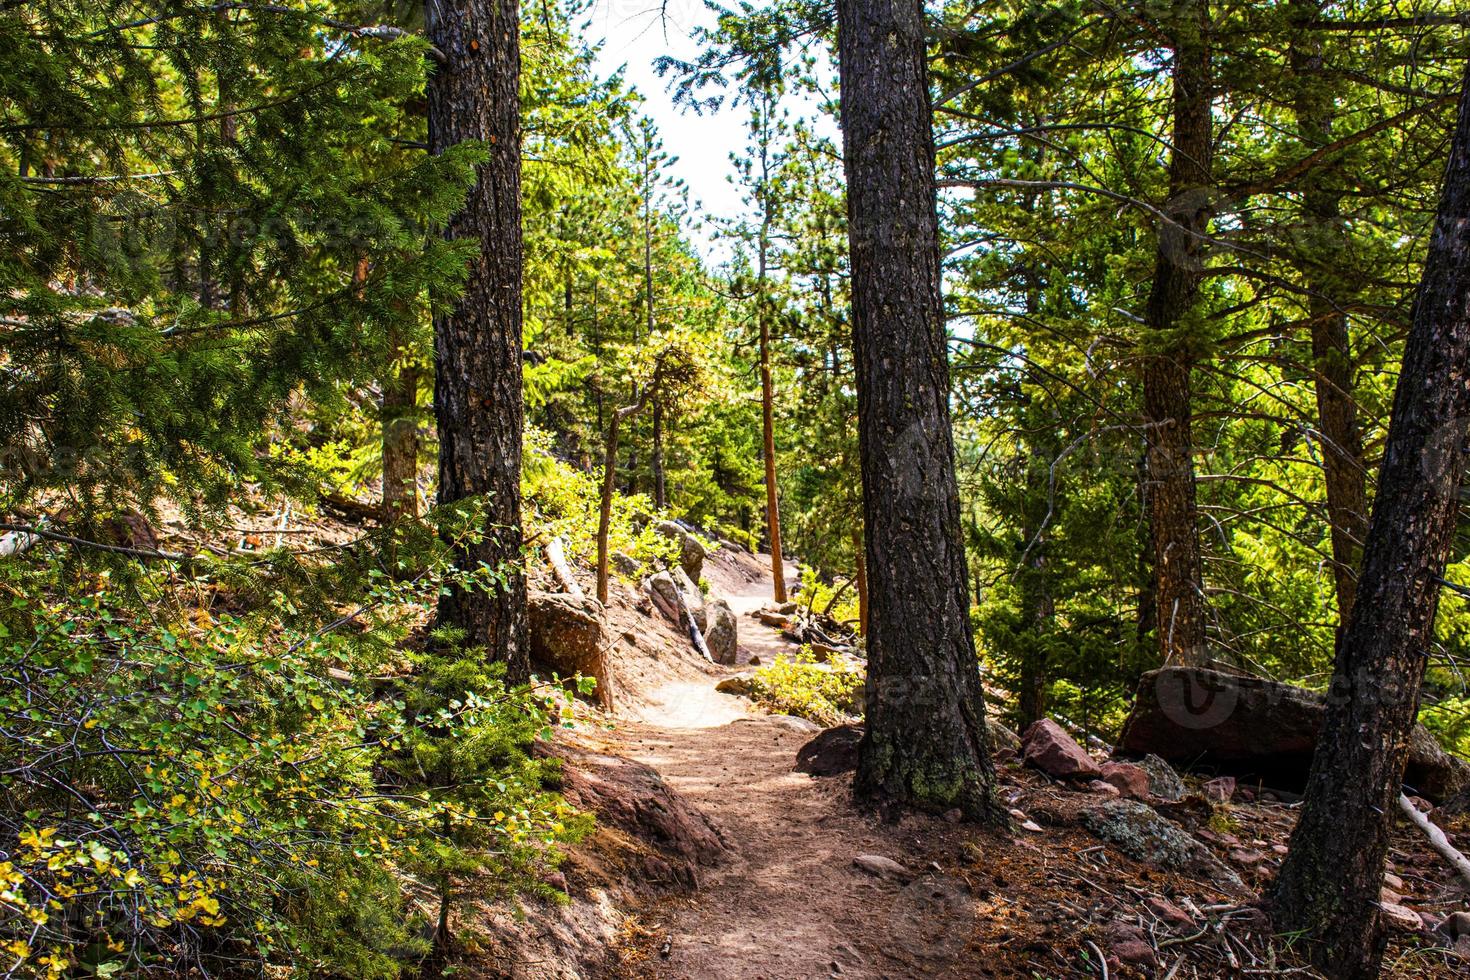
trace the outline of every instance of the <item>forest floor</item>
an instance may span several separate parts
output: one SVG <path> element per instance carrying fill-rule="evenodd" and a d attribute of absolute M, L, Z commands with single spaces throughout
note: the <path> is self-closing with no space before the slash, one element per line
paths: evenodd
<path fill-rule="evenodd" d="M 642 708 L 596 733 L 605 750 L 655 767 L 667 783 L 715 821 L 731 851 L 726 861 L 704 873 L 698 890 L 643 909 L 623 930 L 617 976 L 688 980 L 805 980 L 809 978 L 1222 976 L 1291 974 L 1311 977 L 1251 901 L 1278 863 L 1296 812 L 1285 804 L 1234 804 L 1194 831 L 1246 885 L 1236 889 L 1212 871 L 1185 874 L 1134 861 L 1083 829 L 1080 814 L 1101 802 L 1095 794 L 1068 789 L 1015 762 L 1000 766 L 1001 792 L 1021 816 L 1012 834 L 986 832 L 930 815 L 907 815 L 893 823 L 853 803 L 849 776 L 818 778 L 792 771 L 796 752 L 816 731 L 808 722 L 762 713 L 746 699 L 718 693 L 713 685 L 739 668 L 715 668 L 707 678 L 670 677 L 641 692 Z M 771 581 L 747 555 L 738 563 L 714 566 L 710 580 L 738 615 L 743 664 L 754 654 L 765 664 L 797 647 L 747 614 L 769 600 Z M 1465 896 L 1412 832 L 1400 827 L 1390 865 L 1417 908 L 1442 915 L 1464 907 Z M 1394 937 L 1387 976 L 1410 977 L 1458 976 L 1466 966 L 1423 934 Z M 877 877 L 854 864 L 867 854 L 897 861 L 903 869 Z"/>

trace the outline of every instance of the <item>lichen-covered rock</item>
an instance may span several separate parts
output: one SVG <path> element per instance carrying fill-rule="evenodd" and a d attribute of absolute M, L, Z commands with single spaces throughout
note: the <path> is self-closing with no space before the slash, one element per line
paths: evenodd
<path fill-rule="evenodd" d="M 663 521 L 657 525 L 656 530 L 659 534 L 676 541 L 679 545 L 679 565 L 692 582 L 698 583 L 702 575 L 704 561 L 707 556 L 705 548 L 690 532 L 674 521 Z"/>
<path fill-rule="evenodd" d="M 722 599 L 711 599 L 704 604 L 705 616 L 707 628 L 704 632 L 707 645 L 715 662 L 722 665 L 733 665 L 737 663 L 739 654 L 738 639 L 738 623 L 735 615 L 727 603 Z"/>
<path fill-rule="evenodd" d="M 989 737 L 992 751 L 1006 750 L 1017 756 L 1021 754 L 1021 739 L 1015 732 L 993 717 L 987 716 L 987 730 Z"/>
<path fill-rule="evenodd" d="M 619 551 L 611 553 L 610 560 L 612 567 L 619 573 L 630 578 L 636 579 L 642 570 L 642 563 L 626 553 Z"/>
<path fill-rule="evenodd" d="M 1171 802 L 1183 799 L 1187 791 L 1185 784 L 1175 769 L 1157 755 L 1149 754 L 1131 763 L 1147 772 L 1149 780 L 1149 792 L 1154 797 Z"/>
<path fill-rule="evenodd" d="M 1134 859 L 1161 867 L 1208 876 L 1220 884 L 1238 890 L 1245 890 L 1241 879 L 1198 840 L 1175 824 L 1165 819 L 1147 805 L 1132 800 L 1118 800 L 1084 812 L 1081 821 L 1095 835 Z"/>

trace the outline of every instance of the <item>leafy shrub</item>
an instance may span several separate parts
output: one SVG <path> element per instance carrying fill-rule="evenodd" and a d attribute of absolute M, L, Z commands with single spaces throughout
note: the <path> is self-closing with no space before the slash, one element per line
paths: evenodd
<path fill-rule="evenodd" d="M 451 578 L 483 588 L 491 570 L 467 577 L 448 569 L 445 541 L 432 531 L 433 554 L 397 555 L 394 575 L 379 570 L 336 598 L 356 613 L 327 620 L 297 612 L 310 605 L 294 592 L 279 592 L 256 613 L 222 609 L 240 599 L 223 582 L 265 575 L 207 560 L 151 569 L 120 561 L 101 568 L 44 549 L 0 564 L 0 726 L 6 749 L 0 784 L 0 972 L 17 976 L 237 970 L 243 960 L 284 966 L 299 974 L 392 978 L 428 950 L 424 905 L 447 914 L 452 884 L 472 882 L 502 895 L 539 891 L 561 843 L 576 838 L 586 823 L 543 786 L 547 763 L 528 757 L 529 741 L 560 720 L 560 701 L 550 693 L 507 687 L 478 653 L 443 644 L 410 654 L 414 671 L 374 677 L 402 647 L 395 641 Z M 458 533 L 477 522 L 473 513 L 456 515 Z M 294 579 L 282 557 L 278 583 Z"/>
<path fill-rule="evenodd" d="M 757 669 L 752 680 L 754 701 L 775 712 L 803 717 L 827 726 L 843 723 L 863 714 L 864 673 L 841 666 L 816 663 L 809 648 L 804 648 L 794 659 L 778 658 L 775 663 Z"/>

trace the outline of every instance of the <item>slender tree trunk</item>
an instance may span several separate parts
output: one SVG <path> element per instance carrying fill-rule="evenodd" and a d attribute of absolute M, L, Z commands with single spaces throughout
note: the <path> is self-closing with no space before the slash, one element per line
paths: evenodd
<path fill-rule="evenodd" d="M 969 621 L 969 594 L 948 403 L 950 388 L 942 305 L 934 174 L 935 157 L 925 51 L 925 20 L 920 0 L 838 0 L 839 61 L 852 275 L 852 296 L 867 567 L 871 597 L 865 730 L 854 787 L 860 798 L 887 800 L 942 812 L 956 807 L 971 819 L 1002 826 L 1008 815 L 995 794 L 978 663 Z"/>
<path fill-rule="evenodd" d="M 1044 432 L 1034 437 L 1033 457 L 1028 467 L 1026 508 L 1030 511 L 1023 531 L 1024 565 L 1020 571 L 1021 607 L 1032 643 L 1023 651 L 1018 696 L 1018 722 L 1023 727 L 1045 715 L 1050 663 L 1046 655 L 1046 640 L 1053 627 L 1055 604 L 1050 586 L 1047 558 L 1047 531 L 1043 528 L 1050 490 L 1050 462 L 1060 450 L 1051 446 L 1048 435 Z"/>
<path fill-rule="evenodd" d="M 613 411 L 610 420 L 605 440 L 603 481 L 600 501 L 597 537 L 597 568 L 596 591 L 598 600 L 605 605 L 608 601 L 609 573 L 609 539 L 612 505 L 616 490 L 617 457 L 621 424 L 642 410 L 647 400 L 645 395 L 636 402 Z"/>
<path fill-rule="evenodd" d="M 784 558 L 782 549 L 773 416 L 774 404 L 770 341 L 770 312 L 767 292 L 769 240 L 770 225 L 772 221 L 770 192 L 768 119 L 770 107 L 769 100 L 762 114 L 762 135 L 760 141 L 761 178 L 758 192 L 762 214 L 758 240 L 757 309 L 762 408 L 763 455 L 766 496 L 766 514 L 773 582 L 773 599 L 779 603 L 787 601 Z"/>
<path fill-rule="evenodd" d="M 1434 230 L 1407 340 L 1352 614 L 1339 638 L 1327 711 L 1309 777 L 1300 819 L 1272 891 L 1277 929 L 1310 933 L 1314 958 L 1327 975 L 1348 980 L 1377 976 L 1383 946 L 1377 907 L 1383 866 L 1434 625 L 1443 573 L 1457 521 L 1470 415 L 1470 78 L 1467 74 Z"/>
<path fill-rule="evenodd" d="M 395 366 L 391 365 L 382 381 L 381 426 L 381 448 L 383 473 L 382 502 L 383 518 L 385 522 L 418 515 L 417 481 L 418 461 L 418 437 L 417 394 L 419 371 L 410 363 L 406 361 Z M 392 336 L 389 345 L 397 352 L 400 348 L 399 337 Z"/>
<path fill-rule="evenodd" d="M 655 506 L 661 510 L 667 507 L 666 485 L 665 481 L 663 437 L 664 429 L 664 417 L 662 405 L 655 402 L 652 415 L 652 427 L 651 472 L 653 483 Z"/>
<path fill-rule="evenodd" d="M 1211 211 L 1211 68 L 1208 0 L 1175 0 L 1171 25 L 1174 47 L 1173 88 L 1173 132 L 1169 179 L 1170 199 L 1164 210 L 1171 220 L 1159 226 L 1154 278 L 1145 313 L 1152 351 L 1143 358 L 1143 405 L 1146 424 L 1148 493 L 1154 556 L 1156 634 L 1161 658 L 1166 663 L 1199 664 L 1208 659 L 1193 455 L 1191 374 L 1195 356 L 1188 336 L 1187 318 L 1196 301 L 1203 270 L 1202 246 Z"/>
<path fill-rule="evenodd" d="M 1335 168 L 1314 168 L 1303 177 L 1300 201 L 1307 225 L 1301 244 L 1307 252 L 1300 257 L 1301 273 L 1309 295 L 1307 301 L 1314 372 L 1314 383 L 1340 625 L 1348 620 L 1355 596 L 1358 563 L 1367 528 L 1366 469 L 1354 395 L 1354 364 L 1350 344 L 1348 317 L 1335 301 L 1345 284 L 1333 271 L 1348 243 L 1340 214 L 1339 193 L 1332 185 Z M 1321 72 L 1320 38 L 1307 27 L 1322 12 L 1319 0 L 1294 0 L 1293 19 L 1298 26 L 1289 56 L 1296 85 L 1295 113 L 1306 153 L 1331 142 L 1335 114 L 1333 102 L 1317 75 Z"/>
<path fill-rule="evenodd" d="M 439 437 L 439 501 L 442 505 L 477 496 L 487 506 L 483 539 L 457 555 L 461 567 L 489 566 L 505 577 L 491 591 L 451 588 L 439 601 L 438 622 L 463 629 L 469 646 L 483 647 L 488 658 L 506 663 L 508 678 L 518 683 L 530 675 L 526 633 L 526 594 L 521 548 L 520 477 L 522 445 L 522 249 L 520 181 L 519 16 L 517 0 L 443 0 L 426 5 L 429 38 L 447 59 L 432 71 L 427 85 L 430 147 L 435 154 L 466 140 L 483 140 L 488 153 L 463 209 L 450 220 L 446 237 L 476 241 L 481 249 L 471 261 L 465 289 L 453 310 L 435 315 L 435 411 Z"/>

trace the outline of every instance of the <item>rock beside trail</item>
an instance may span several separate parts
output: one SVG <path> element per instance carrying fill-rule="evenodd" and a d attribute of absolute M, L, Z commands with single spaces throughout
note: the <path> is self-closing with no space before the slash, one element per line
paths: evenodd
<path fill-rule="evenodd" d="M 1055 721 L 1044 717 L 1030 725 L 1022 737 L 1023 758 L 1027 762 L 1056 779 L 1086 779 L 1102 777 L 1101 769 L 1086 751 Z"/>
<path fill-rule="evenodd" d="M 878 878 L 901 882 L 908 882 L 913 878 L 913 874 L 905 867 L 898 862 L 880 855 L 864 854 L 853 858 L 853 865 L 859 870 Z"/>
<path fill-rule="evenodd" d="M 864 731 L 861 726 L 848 724 L 829 728 L 817 735 L 797 751 L 795 771 L 817 776 L 832 776 L 856 770 L 858 755 L 858 746 Z"/>
<path fill-rule="evenodd" d="M 754 694 L 753 674 L 747 672 L 723 679 L 715 686 L 716 692 L 737 696 L 750 697 Z"/>
<path fill-rule="evenodd" d="M 704 562 L 707 556 L 706 549 L 689 531 L 674 521 L 662 521 L 656 527 L 656 532 L 677 542 L 680 550 L 679 565 L 692 582 L 698 583 L 702 575 Z"/>
<path fill-rule="evenodd" d="M 655 603 L 666 618 L 675 623 L 682 629 L 687 629 L 690 617 L 703 634 L 707 629 L 707 614 L 703 595 L 682 570 L 678 567 L 649 576 L 645 581 L 645 586 L 652 596 Z M 683 611 L 679 610 L 681 596 L 683 601 Z"/>
<path fill-rule="evenodd" d="M 727 848 L 714 822 L 667 783 L 655 769 L 636 761 L 559 743 L 536 742 L 532 751 L 540 758 L 561 758 L 560 788 L 567 801 L 580 810 L 595 813 L 600 833 L 609 828 L 636 840 L 636 873 L 648 880 L 693 889 L 699 886 L 699 868 L 716 864 L 725 856 Z"/>
<path fill-rule="evenodd" d="M 1284 683 L 1201 668 L 1175 666 L 1148 672 L 1140 679 L 1132 712 L 1126 722 L 1117 750 L 1130 755 L 1152 753 L 1172 762 L 1211 766 L 1236 774 L 1253 776 L 1274 787 L 1292 789 L 1303 786 L 1326 709 L 1321 694 Z M 1427 730 L 1416 724 L 1410 738 L 1410 756 L 1403 780 L 1421 795 L 1439 802 L 1470 786 L 1470 763 L 1446 753 Z"/>
<path fill-rule="evenodd" d="M 642 563 L 624 552 L 619 551 L 611 553 L 610 562 L 613 568 L 619 573 L 630 578 L 637 578 L 642 570 Z"/>
<path fill-rule="evenodd" d="M 1003 751 L 1011 753 L 1013 756 L 1020 757 L 1022 746 L 1020 737 L 1004 724 L 992 716 L 987 716 L 986 724 L 992 752 L 999 753 Z"/>
<path fill-rule="evenodd" d="M 726 601 L 722 599 L 711 599 L 705 603 L 706 628 L 704 632 L 706 643 L 716 664 L 729 666 L 738 663 L 738 623 L 735 615 Z"/>
<path fill-rule="evenodd" d="M 1237 788 L 1237 782 L 1235 778 L 1230 776 L 1221 776 L 1205 782 L 1201 787 L 1202 794 L 1213 803 L 1227 803 L 1231 801 Z"/>
<path fill-rule="evenodd" d="M 1082 823 L 1094 834 L 1134 859 L 1161 867 L 1204 875 L 1227 887 L 1243 892 L 1244 886 L 1238 875 L 1219 860 L 1199 841 L 1175 824 L 1160 816 L 1153 808 L 1135 801 L 1118 800 L 1081 813 Z"/>
<path fill-rule="evenodd" d="M 593 597 L 573 597 L 566 593 L 549 593 L 532 590 L 528 596 L 528 625 L 531 658 L 537 664 L 565 678 L 578 674 L 594 677 L 598 680 L 598 693 L 604 704 L 609 703 L 610 692 L 605 660 L 605 638 L 602 607 Z"/>

